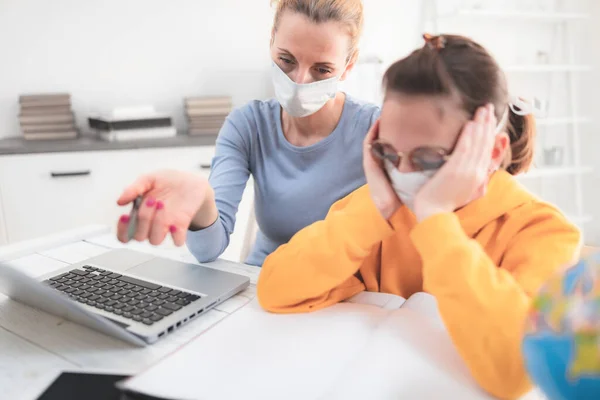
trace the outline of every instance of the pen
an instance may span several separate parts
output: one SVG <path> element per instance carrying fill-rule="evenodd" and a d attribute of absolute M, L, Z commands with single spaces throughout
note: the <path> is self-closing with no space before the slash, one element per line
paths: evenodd
<path fill-rule="evenodd" d="M 142 196 L 138 196 L 133 202 L 132 210 L 131 211 L 129 216 L 128 235 L 128 241 L 132 239 L 136 231 L 137 227 L 137 221 L 138 211 L 141 204 L 143 198 Z"/>

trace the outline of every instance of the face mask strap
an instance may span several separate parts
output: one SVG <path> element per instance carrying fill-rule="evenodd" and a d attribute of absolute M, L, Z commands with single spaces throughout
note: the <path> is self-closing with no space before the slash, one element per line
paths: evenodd
<path fill-rule="evenodd" d="M 542 109 L 542 102 L 538 98 L 534 97 L 529 101 L 525 100 L 524 101 L 522 97 L 511 95 L 509 101 L 508 105 L 504 112 L 502 117 L 496 128 L 495 133 L 496 134 L 500 133 L 507 123 L 509 110 L 517 115 L 524 116 L 528 115 L 541 116 L 543 112 Z"/>
<path fill-rule="evenodd" d="M 539 117 L 543 114 L 542 107 L 542 101 L 535 97 L 530 100 L 526 100 L 519 96 L 514 96 L 510 96 L 509 102 L 509 106 L 512 112 L 517 115 L 524 116 L 532 114 Z"/>
<path fill-rule="evenodd" d="M 495 135 L 499 133 L 505 128 L 508 118 L 509 109 L 510 105 L 509 105 L 505 110 L 501 118 L 501 119 L 497 125 L 495 130 L 494 133 Z"/>

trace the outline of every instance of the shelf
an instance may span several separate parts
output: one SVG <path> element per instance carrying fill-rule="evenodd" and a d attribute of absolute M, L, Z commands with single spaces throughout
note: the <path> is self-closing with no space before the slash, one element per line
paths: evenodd
<path fill-rule="evenodd" d="M 515 176 L 519 179 L 527 179 L 549 177 L 557 176 L 574 175 L 588 173 L 593 171 L 593 167 L 544 167 L 540 168 L 535 168 L 526 173 Z"/>
<path fill-rule="evenodd" d="M 590 19 L 590 15 L 583 13 L 562 12 L 528 11 L 512 11 L 490 10 L 475 10 L 463 9 L 456 12 L 442 15 L 439 18 L 468 17 L 502 19 L 508 19 L 513 20 L 517 19 L 524 20 L 535 20 L 549 22 L 571 20 L 583 20 Z"/>
<path fill-rule="evenodd" d="M 554 126 L 561 125 L 582 124 L 591 123 L 593 119 L 585 117 L 573 118 L 566 117 L 562 118 L 544 118 L 536 119 L 536 124 L 539 126 Z"/>
<path fill-rule="evenodd" d="M 506 72 L 565 72 L 569 71 L 574 72 L 578 72 L 591 71 L 592 67 L 589 65 L 580 65 L 576 64 L 572 65 L 564 64 L 541 64 L 539 65 L 533 64 L 529 65 L 509 65 L 502 68 Z"/>

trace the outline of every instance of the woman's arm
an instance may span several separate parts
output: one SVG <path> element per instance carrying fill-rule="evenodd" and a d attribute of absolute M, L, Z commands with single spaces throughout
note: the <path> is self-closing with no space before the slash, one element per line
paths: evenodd
<path fill-rule="evenodd" d="M 246 126 L 245 117 L 241 110 L 236 110 L 228 116 L 222 128 L 216 141 L 215 156 L 212 161 L 211 171 L 209 181 L 212 190 L 207 191 L 207 196 L 200 211 L 194 219 L 188 232 L 186 242 L 189 249 L 199 262 L 206 262 L 213 261 L 221 255 L 227 247 L 235 225 L 235 217 L 250 174 L 250 134 L 239 130 Z"/>
<path fill-rule="evenodd" d="M 416 226 L 411 233 L 411 238 L 423 261 L 424 289 L 436 297 L 442 317 L 452 339 L 476 380 L 489 392 L 500 398 L 516 398 L 530 389 L 520 350 L 524 323 L 530 304 L 532 294 L 554 273 L 561 267 L 572 263 L 577 255 L 580 242 L 580 233 L 556 211 L 548 206 L 527 207 L 519 217 L 524 227 L 512 238 L 499 266 L 495 265 L 480 244 L 466 235 L 454 213 L 444 213 L 429 217 Z"/>
<path fill-rule="evenodd" d="M 334 304 L 362 291 L 365 287 L 359 276 L 359 269 L 363 266 L 379 263 L 379 254 L 377 250 L 382 240 L 393 233 L 393 229 L 381 215 L 371 200 L 368 187 L 363 186 L 332 206 L 325 220 L 314 223 L 298 232 L 288 243 L 281 246 L 265 259 L 257 286 L 258 299 L 262 307 L 271 312 L 286 313 L 312 311 Z"/>

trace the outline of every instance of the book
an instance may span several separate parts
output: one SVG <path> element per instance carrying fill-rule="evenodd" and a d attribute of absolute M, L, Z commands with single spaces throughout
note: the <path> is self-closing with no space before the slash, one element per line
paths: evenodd
<path fill-rule="evenodd" d="M 215 107 L 221 107 L 232 108 L 232 101 L 231 97 L 225 96 L 206 96 L 204 97 L 189 97 L 184 99 L 184 101 L 186 108 L 190 108 Z"/>
<path fill-rule="evenodd" d="M 52 132 L 60 132 L 76 130 L 74 124 L 22 124 L 21 127 L 23 133 L 31 133 Z"/>
<path fill-rule="evenodd" d="M 189 135 L 193 136 L 206 135 L 218 135 L 220 130 L 221 129 L 217 127 L 215 128 L 203 128 L 191 127 L 188 131 Z"/>
<path fill-rule="evenodd" d="M 107 141 L 126 141 L 150 139 L 170 138 L 176 136 L 177 132 L 175 127 L 171 126 L 167 127 L 148 128 L 136 129 L 117 130 L 109 131 L 95 131 L 101 139 Z"/>
<path fill-rule="evenodd" d="M 231 108 L 223 107 L 205 107 L 207 108 L 202 108 L 188 109 L 187 112 L 188 117 L 219 117 L 224 118 L 231 112 Z"/>
<path fill-rule="evenodd" d="M 64 114 L 68 114 L 72 111 L 70 106 L 41 105 L 36 105 L 32 106 L 24 105 L 21 108 L 21 115 L 33 115 Z"/>
<path fill-rule="evenodd" d="M 71 97 L 69 93 L 43 93 L 39 94 L 23 94 L 19 96 L 19 101 L 20 109 L 18 117 L 24 140 L 48 140 L 71 139 L 76 138 L 79 134 L 76 124 L 75 115 L 71 108 Z"/>
<path fill-rule="evenodd" d="M 204 117 L 188 117 L 188 122 L 192 124 L 223 124 L 225 120 L 226 119 L 222 116 L 208 116 Z"/>
<path fill-rule="evenodd" d="M 315 312 L 296 314 L 274 314 L 264 311 L 255 299 L 157 364 L 117 385 L 124 393 L 161 399 L 304 399 L 421 399 L 442 398 L 468 400 L 492 399 L 475 382 L 456 350 L 441 320 L 434 297 L 424 293 L 415 294 L 407 300 L 390 294 L 363 292 L 348 300 Z"/>
<path fill-rule="evenodd" d="M 63 114 L 51 114 L 35 115 L 19 114 L 19 120 L 21 125 L 25 125 L 32 124 L 30 125 L 41 124 L 75 124 L 75 118 L 74 113 L 70 112 Z"/>
<path fill-rule="evenodd" d="M 88 117 L 88 122 L 90 128 L 102 131 L 131 130 L 134 130 L 146 128 L 153 128 L 172 127 L 172 119 L 168 116 L 156 116 L 151 116 L 140 118 L 134 118 L 114 119 L 102 117 Z"/>
<path fill-rule="evenodd" d="M 45 132 L 27 133 L 23 133 L 24 139 L 29 140 L 47 140 L 70 139 L 74 139 L 78 136 L 78 132 L 74 130 L 69 131 L 59 132 Z"/>
<path fill-rule="evenodd" d="M 71 97 L 69 93 L 45 93 L 43 94 L 25 94 L 19 96 L 19 101 L 20 105 L 24 108 L 28 107 L 49 106 L 71 106 Z"/>

